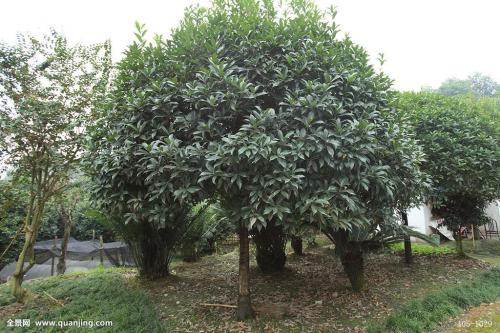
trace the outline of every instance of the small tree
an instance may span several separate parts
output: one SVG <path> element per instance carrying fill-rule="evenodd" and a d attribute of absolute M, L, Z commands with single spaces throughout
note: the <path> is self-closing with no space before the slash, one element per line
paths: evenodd
<path fill-rule="evenodd" d="M 484 224 L 487 220 L 483 209 L 487 203 L 500 197 L 500 128 L 494 115 L 479 109 L 473 102 L 429 93 L 405 93 L 400 96 L 399 107 L 410 116 L 416 134 L 424 149 L 426 159 L 422 166 L 423 170 L 430 175 L 432 182 L 432 190 L 428 197 L 434 215 L 444 219 L 444 224 L 453 231 L 457 244 L 458 253 L 463 256 L 463 250 L 461 244 L 461 227 Z"/>
<path fill-rule="evenodd" d="M 21 286 L 25 273 L 35 264 L 33 247 L 43 220 L 43 214 L 48 201 L 64 189 L 68 173 L 80 160 L 85 129 L 91 116 L 91 108 L 102 96 L 107 85 L 110 66 L 110 45 L 106 43 L 86 47 L 78 45 L 70 46 L 64 37 L 53 31 L 41 40 L 29 35 L 19 36 L 19 44 L 12 46 L 0 44 L 0 150 L 6 158 L 7 163 L 14 167 L 16 173 L 26 175 L 29 179 L 29 204 L 24 223 L 25 242 L 20 253 L 12 281 L 12 292 L 18 301 L 23 301 L 25 291 Z M 29 265 L 25 265 L 25 259 L 29 259 Z"/>

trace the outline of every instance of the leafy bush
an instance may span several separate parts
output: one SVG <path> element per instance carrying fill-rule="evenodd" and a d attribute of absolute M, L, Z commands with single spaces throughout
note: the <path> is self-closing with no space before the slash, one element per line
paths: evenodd
<path fill-rule="evenodd" d="M 212 253 L 215 249 L 216 242 L 225 238 L 236 231 L 233 224 L 228 220 L 219 204 L 209 204 L 203 202 L 193 207 L 191 214 L 194 217 L 182 239 L 180 246 L 182 253 L 183 259 L 187 261 L 192 261 L 197 259 L 200 254 L 207 253 Z"/>

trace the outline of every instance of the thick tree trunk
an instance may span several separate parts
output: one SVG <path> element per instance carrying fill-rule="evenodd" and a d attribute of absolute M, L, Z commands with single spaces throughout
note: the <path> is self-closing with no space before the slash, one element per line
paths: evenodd
<path fill-rule="evenodd" d="M 355 292 L 359 292 L 363 289 L 365 284 L 364 277 L 363 256 L 362 251 L 354 249 L 345 252 L 341 257 L 341 260 L 344 270 L 348 277 L 351 284 L 352 288 Z"/>
<path fill-rule="evenodd" d="M 163 229 L 158 229 L 157 226 L 147 221 L 143 221 L 136 223 L 130 223 L 121 231 L 124 238 L 129 246 L 137 266 L 140 276 L 149 279 L 157 279 L 169 276 L 169 266 L 174 249 L 175 239 L 179 237 L 179 233 L 175 231 Z"/>
<path fill-rule="evenodd" d="M 362 248 L 362 244 L 358 242 L 349 241 L 349 232 L 345 230 L 338 230 L 331 233 L 331 238 L 335 243 L 335 249 L 341 260 L 345 272 L 351 284 L 352 288 L 356 293 L 364 289 L 365 282 L 364 275 L 363 253 Z"/>
<path fill-rule="evenodd" d="M 409 236 L 404 237 L 404 247 L 405 263 L 408 264 L 412 264 L 413 262 L 413 258 L 411 244 L 411 240 Z M 407 213 L 402 211 L 401 216 L 402 214 L 403 225 L 408 226 L 408 220 Z"/>
<path fill-rule="evenodd" d="M 248 230 L 245 224 L 242 221 L 240 225 L 239 236 L 240 249 L 239 256 L 239 289 L 237 309 L 237 318 L 240 320 L 245 320 L 253 317 L 254 313 L 251 304 L 249 284 L 249 247 Z"/>
<path fill-rule="evenodd" d="M 293 250 L 296 255 L 303 255 L 303 244 L 302 239 L 301 237 L 292 235 L 291 238 L 291 246 Z"/>
<path fill-rule="evenodd" d="M 140 268 L 140 273 L 141 275 L 151 279 L 156 279 L 165 277 L 169 275 L 169 267 L 171 256 L 173 249 L 170 244 L 166 240 L 168 237 L 165 230 L 156 230 L 152 231 L 157 235 L 149 240 L 145 239 L 142 243 L 142 264 Z"/>
<path fill-rule="evenodd" d="M 61 246 L 61 254 L 58 261 L 57 268 L 57 275 L 65 274 L 66 269 L 66 265 L 65 261 L 67 250 L 70 235 L 71 231 L 71 219 L 69 214 L 65 208 L 61 208 L 60 215 L 61 221 L 64 227 L 64 232 L 62 241 Z"/>
<path fill-rule="evenodd" d="M 256 259 L 258 266 L 263 273 L 271 273 L 283 270 L 286 260 L 286 255 L 285 251 L 286 241 L 282 226 L 276 225 L 271 220 L 267 226 L 259 231 L 254 231 L 253 235 L 253 239 L 256 245 Z"/>

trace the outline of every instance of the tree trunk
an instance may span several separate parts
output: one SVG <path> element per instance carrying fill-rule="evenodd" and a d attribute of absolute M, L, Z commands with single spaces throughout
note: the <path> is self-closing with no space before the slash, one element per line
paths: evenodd
<path fill-rule="evenodd" d="M 63 206 L 60 211 L 60 215 L 61 221 L 64 227 L 64 232 L 62 241 L 61 246 L 61 254 L 58 261 L 57 268 L 57 275 L 64 274 L 66 270 L 66 265 L 65 260 L 67 251 L 68 243 L 71 231 L 71 219 L 69 214 Z"/>
<path fill-rule="evenodd" d="M 140 273 L 141 275 L 151 279 L 156 279 L 165 277 L 169 275 L 169 265 L 173 249 L 169 246 L 173 246 L 167 242 L 168 237 L 165 230 L 156 230 L 152 231 L 157 235 L 150 240 L 144 239 L 142 243 L 142 264 L 140 268 Z M 148 238 L 147 234 L 142 235 Z"/>
<path fill-rule="evenodd" d="M 480 240 L 481 238 L 479 228 L 477 225 L 473 225 L 472 230 L 473 228 L 473 235 L 475 240 Z"/>
<path fill-rule="evenodd" d="M 44 209 L 44 203 L 38 202 L 31 211 L 31 207 L 25 221 L 25 240 L 17 261 L 15 270 L 12 276 L 11 289 L 12 295 L 16 300 L 17 302 L 22 303 L 25 301 L 26 291 L 22 286 L 25 274 L 31 269 L 35 263 L 34 252 L 34 246 L 40 225 L 42 220 L 42 216 Z M 29 256 L 29 264 L 25 267 L 26 256 Z"/>
<path fill-rule="evenodd" d="M 465 253 L 463 249 L 462 236 L 461 232 L 461 228 L 457 228 L 459 229 L 453 234 L 455 235 L 456 249 L 458 257 L 463 258 L 467 257 L 466 256 Z"/>
<path fill-rule="evenodd" d="M 413 262 L 413 257 L 412 253 L 411 240 L 409 236 L 405 236 L 404 239 L 404 245 L 405 263 L 408 264 L 412 264 Z M 403 223 L 403 225 L 408 226 L 408 220 L 407 213 L 405 212 L 401 212 Z"/>
<path fill-rule="evenodd" d="M 365 284 L 364 277 L 363 256 L 362 251 L 352 248 L 341 256 L 341 260 L 344 270 L 348 277 L 351 284 L 353 290 L 356 292 L 363 290 Z"/>
<path fill-rule="evenodd" d="M 16 301 L 21 303 L 25 301 L 24 300 L 26 294 L 26 290 L 22 287 L 22 283 L 24 279 L 24 266 L 26 255 L 28 252 L 31 241 L 32 236 L 32 232 L 27 231 L 25 235 L 25 242 L 17 260 L 16 267 L 11 280 L 12 296 L 15 297 Z"/>
<path fill-rule="evenodd" d="M 254 313 L 251 304 L 249 284 L 249 248 L 248 229 L 242 221 L 240 225 L 239 236 L 240 249 L 239 256 L 239 289 L 237 309 L 237 316 L 238 320 L 245 320 L 253 317 Z"/>
<path fill-rule="evenodd" d="M 363 257 L 362 244 L 354 241 L 349 241 L 349 232 L 346 230 L 339 230 L 330 233 L 330 239 L 334 241 L 335 245 L 335 249 L 341 260 L 345 272 L 351 284 L 352 288 L 356 293 L 364 289 L 364 276 Z"/>
<path fill-rule="evenodd" d="M 303 255 L 303 244 L 302 239 L 301 237 L 292 235 L 291 238 L 291 246 L 295 254 L 300 256 Z"/>
<path fill-rule="evenodd" d="M 267 226 L 259 231 L 253 231 L 253 239 L 256 245 L 256 259 L 258 266 L 263 273 L 271 273 L 283 270 L 286 260 L 286 255 L 285 251 L 286 243 L 286 238 L 284 234 L 282 226 L 277 225 L 272 221 L 267 224 Z"/>
<path fill-rule="evenodd" d="M 157 226 L 147 221 L 143 221 L 136 223 L 128 223 L 120 232 L 128 244 L 135 261 L 140 276 L 149 279 L 157 279 L 169 276 L 169 265 L 174 252 L 175 240 L 180 237 L 178 231 L 174 230 L 158 229 Z"/>

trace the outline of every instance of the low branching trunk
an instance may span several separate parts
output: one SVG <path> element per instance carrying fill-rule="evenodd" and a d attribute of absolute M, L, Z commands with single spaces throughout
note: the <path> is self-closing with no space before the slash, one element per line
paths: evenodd
<path fill-rule="evenodd" d="M 477 225 L 473 225 L 472 227 L 473 231 L 473 235 L 475 240 L 479 240 L 481 239 L 480 230 L 479 232 L 479 227 Z"/>
<path fill-rule="evenodd" d="M 238 320 L 245 320 L 254 317 L 254 312 L 252 308 L 251 301 L 249 283 L 249 247 L 248 230 L 245 224 L 242 221 L 240 225 L 239 236 L 239 288 L 237 308 L 237 316 Z"/>
<path fill-rule="evenodd" d="M 41 226 L 45 203 L 44 201 L 39 200 L 34 204 L 35 199 L 32 199 L 24 225 L 25 233 L 25 240 L 17 261 L 15 269 L 11 279 L 11 292 L 16 301 L 22 303 L 25 301 L 26 291 L 22 286 L 25 274 L 35 265 L 34 248 L 38 232 Z M 29 262 L 26 266 L 27 258 Z"/>
<path fill-rule="evenodd" d="M 181 233 L 177 230 L 168 230 L 164 228 L 159 228 L 155 225 L 146 221 L 142 221 L 138 223 L 128 223 L 121 231 L 122 235 L 129 245 L 138 269 L 139 275 L 149 279 L 156 279 L 165 277 L 169 275 L 169 267 L 176 242 Z"/>
<path fill-rule="evenodd" d="M 360 246 L 352 246 L 353 247 L 341 255 L 341 260 L 344 270 L 348 277 L 352 287 L 354 291 L 358 292 L 362 290 L 365 284 L 364 279 L 363 252 L 359 249 L 356 248 Z"/>
<path fill-rule="evenodd" d="M 66 256 L 69 239 L 71 231 L 71 226 L 72 226 L 70 213 L 63 207 L 61 207 L 60 212 L 60 218 L 63 225 L 64 229 L 63 237 L 61 245 L 61 254 L 58 261 L 57 268 L 57 275 L 65 274 L 66 268 Z"/>
<path fill-rule="evenodd" d="M 349 241 L 349 233 L 345 230 L 338 230 L 331 233 L 331 237 L 330 238 L 334 240 L 336 251 L 340 258 L 342 265 L 354 291 L 358 292 L 364 289 L 365 283 L 364 274 L 363 251 L 363 246 L 361 242 Z"/>
<path fill-rule="evenodd" d="M 293 250 L 296 255 L 303 255 L 303 242 L 301 237 L 292 235 L 291 238 L 291 246 Z"/>
<path fill-rule="evenodd" d="M 259 268 L 265 273 L 270 273 L 280 271 L 283 269 L 286 262 L 286 252 L 285 254 L 286 238 L 282 226 L 276 225 L 272 220 L 267 226 L 259 231 L 255 230 L 253 234 L 253 238 L 256 245 L 256 260 Z"/>

